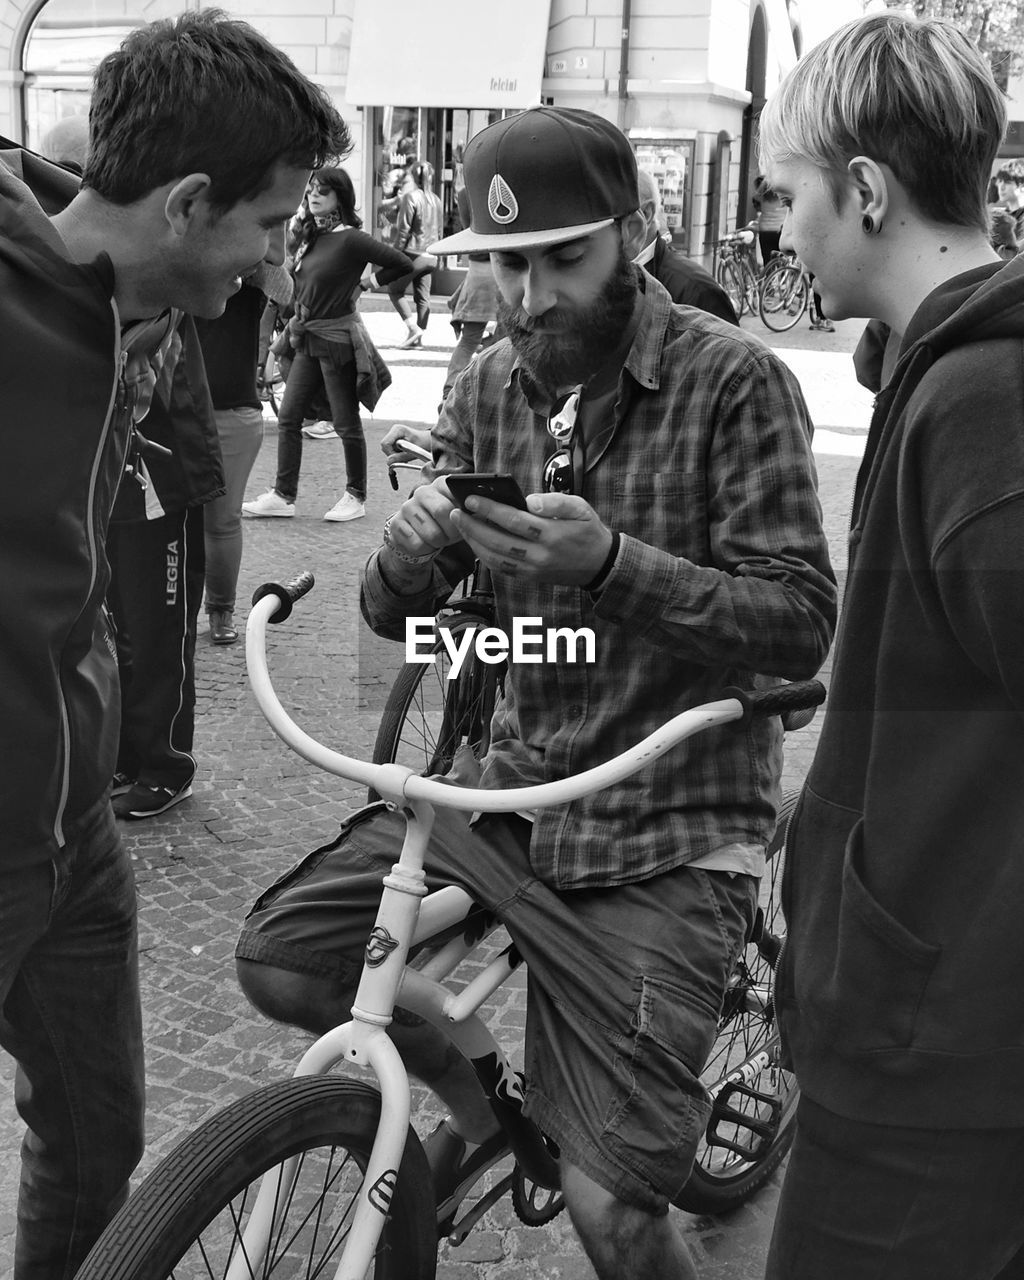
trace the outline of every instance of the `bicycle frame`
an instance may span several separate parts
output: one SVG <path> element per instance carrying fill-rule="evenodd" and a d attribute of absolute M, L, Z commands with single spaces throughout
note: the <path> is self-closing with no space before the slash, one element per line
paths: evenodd
<path fill-rule="evenodd" d="M 409 1081 L 403 1062 L 387 1032 L 396 1003 L 441 1026 L 471 1061 L 494 1054 L 496 1096 L 514 1108 L 523 1101 L 521 1080 L 476 1011 L 515 967 L 507 955 L 500 956 L 457 997 L 439 982 L 476 944 L 453 941 L 419 971 L 406 967 L 411 946 L 464 919 L 474 905 L 468 894 L 454 887 L 426 896 L 424 862 L 436 804 L 471 812 L 508 812 L 565 803 L 620 781 L 696 733 L 748 717 L 753 699 L 741 692 L 681 713 L 632 748 L 605 763 L 569 778 L 508 791 L 456 787 L 422 777 L 401 764 L 375 765 L 346 756 L 314 740 L 294 723 L 277 698 L 267 668 L 265 632 L 267 621 L 280 622 L 291 612 L 291 600 L 312 587 L 312 577 L 307 574 L 292 587 L 262 587 L 246 623 L 246 659 L 253 692 L 273 731 L 298 755 L 328 772 L 375 788 L 387 805 L 405 816 L 406 830 L 400 857 L 384 880 L 380 906 L 369 940 L 350 1021 L 321 1036 L 306 1052 L 295 1071 L 296 1076 L 326 1073 L 342 1060 L 372 1069 L 382 1094 L 381 1119 L 358 1198 L 353 1227 L 335 1275 L 337 1280 L 363 1280 L 371 1263 L 389 1207 L 408 1132 L 411 1106 Z M 247 1278 L 252 1259 L 261 1257 L 272 1232 L 275 1207 L 288 1191 L 292 1171 L 287 1164 L 265 1175 L 243 1242 L 228 1272 L 229 1280 Z"/>
<path fill-rule="evenodd" d="M 726 233 L 715 243 L 712 273 L 716 281 L 725 291 L 734 307 L 738 318 L 755 308 L 759 274 L 756 263 L 754 247 L 756 235 L 752 223 L 733 232 Z"/>

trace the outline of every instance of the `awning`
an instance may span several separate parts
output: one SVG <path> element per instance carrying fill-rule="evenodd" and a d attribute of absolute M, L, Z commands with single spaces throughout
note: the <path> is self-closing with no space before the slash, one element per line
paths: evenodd
<path fill-rule="evenodd" d="M 352 105 L 403 105 L 427 107 L 523 108 L 540 103 L 551 0 L 356 0 L 345 98 Z"/>

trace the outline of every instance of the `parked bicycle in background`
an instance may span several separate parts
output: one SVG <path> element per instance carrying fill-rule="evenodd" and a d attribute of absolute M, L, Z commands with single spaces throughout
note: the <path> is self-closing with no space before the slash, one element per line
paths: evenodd
<path fill-rule="evenodd" d="M 723 236 L 716 242 L 714 256 L 713 273 L 716 280 L 729 297 L 738 318 L 744 315 L 757 313 L 759 275 L 754 254 L 755 232 L 752 224 Z"/>
<path fill-rule="evenodd" d="M 820 312 L 820 305 L 813 287 L 813 278 L 791 251 L 780 251 L 773 254 L 766 265 L 758 287 L 757 310 L 762 322 L 774 332 L 784 332 L 793 328 L 807 311 L 810 315 L 811 328 L 823 332 L 834 332 L 834 324 Z"/>
<path fill-rule="evenodd" d="M 773 254 L 766 266 L 758 287 L 757 310 L 761 321 L 774 332 L 784 332 L 794 327 L 807 310 L 811 296 L 810 280 L 806 272 L 793 254 L 780 251 Z"/>

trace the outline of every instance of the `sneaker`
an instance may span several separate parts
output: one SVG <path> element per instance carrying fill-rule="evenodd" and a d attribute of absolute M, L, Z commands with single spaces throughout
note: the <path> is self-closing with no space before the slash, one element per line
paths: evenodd
<path fill-rule="evenodd" d="M 137 783 L 126 793 L 119 797 L 114 806 L 115 815 L 122 818 L 137 819 L 152 817 L 164 812 L 192 794 L 191 781 L 178 789 L 162 786 L 153 787 Z"/>
<path fill-rule="evenodd" d="M 136 778 L 123 771 L 119 771 L 114 774 L 111 785 L 111 798 L 117 797 L 123 795 L 131 789 L 136 783 Z"/>
<path fill-rule="evenodd" d="M 340 522 L 354 520 L 365 516 L 365 504 L 350 493 L 346 492 L 342 497 L 323 517 L 325 521 Z"/>
<path fill-rule="evenodd" d="M 467 1153 L 467 1142 L 450 1128 L 449 1120 L 445 1118 L 425 1140 L 423 1145 L 431 1170 L 439 1225 L 450 1221 L 459 1205 L 482 1175 L 510 1152 L 506 1134 L 501 1130 Z"/>
<path fill-rule="evenodd" d="M 256 499 L 242 504 L 241 512 L 252 517 L 293 517 L 295 513 L 295 504 L 284 500 L 276 491 L 272 489 L 260 495 Z"/>
<path fill-rule="evenodd" d="M 421 347 L 424 334 L 423 330 L 417 328 L 409 332 L 405 340 L 397 345 L 400 350 L 417 348 Z"/>
<path fill-rule="evenodd" d="M 308 438 L 316 440 L 333 439 L 338 438 L 332 423 L 328 421 L 322 420 L 303 426 L 301 429 L 302 435 Z"/>
<path fill-rule="evenodd" d="M 835 329 L 834 324 L 828 319 L 824 318 L 820 320 L 812 320 L 809 327 L 813 330 L 829 333 L 834 333 Z"/>

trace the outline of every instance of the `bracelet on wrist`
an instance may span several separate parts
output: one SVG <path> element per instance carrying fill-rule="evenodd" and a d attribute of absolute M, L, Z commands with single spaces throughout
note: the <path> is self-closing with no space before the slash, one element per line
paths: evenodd
<path fill-rule="evenodd" d="M 611 546 L 602 565 L 595 576 L 584 585 L 584 589 L 592 593 L 599 591 L 604 585 L 613 568 L 618 555 L 620 544 L 620 535 L 619 531 L 613 531 Z"/>
<path fill-rule="evenodd" d="M 415 555 L 405 552 L 396 546 L 392 538 L 390 526 L 393 517 L 389 517 L 385 522 L 383 529 L 383 543 L 397 559 L 404 563 L 412 565 L 423 565 L 434 559 L 437 552 L 432 550 L 423 554 Z"/>

